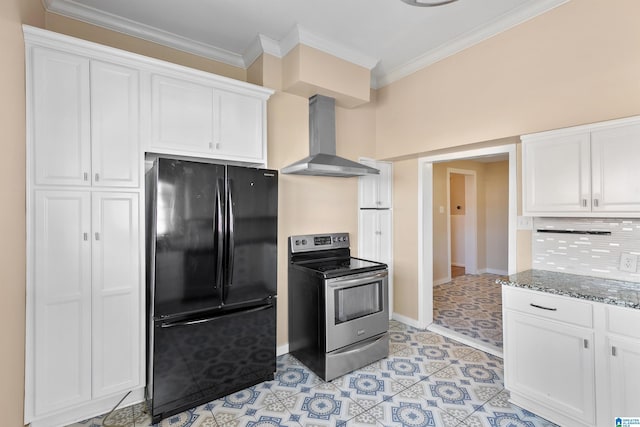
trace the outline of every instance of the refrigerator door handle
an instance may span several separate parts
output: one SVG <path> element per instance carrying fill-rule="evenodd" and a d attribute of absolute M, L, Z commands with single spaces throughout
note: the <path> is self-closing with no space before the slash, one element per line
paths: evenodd
<path fill-rule="evenodd" d="M 238 316 L 270 309 L 274 307 L 273 304 L 267 304 L 247 310 L 243 310 L 232 313 L 225 314 L 221 314 L 201 319 L 192 320 L 186 321 L 166 322 L 162 322 L 160 325 L 161 328 L 168 328 L 201 324 L 210 322 L 218 320 L 223 318 L 228 319 L 232 317 Z"/>
<path fill-rule="evenodd" d="M 235 249 L 234 235 L 235 227 L 235 221 L 233 204 L 231 183 L 229 182 L 228 198 L 229 220 L 228 228 L 229 232 L 228 249 L 228 286 L 232 286 L 233 282 L 234 253 Z"/>
<path fill-rule="evenodd" d="M 222 246 L 222 242 L 224 241 L 223 219 L 222 204 L 220 186 L 219 180 L 216 185 L 216 203 L 215 214 L 216 218 L 214 219 L 215 223 L 217 237 L 216 238 L 216 247 L 215 247 L 217 259 L 216 266 L 216 278 L 215 289 L 218 285 L 223 289 L 223 263 L 224 255 Z"/>

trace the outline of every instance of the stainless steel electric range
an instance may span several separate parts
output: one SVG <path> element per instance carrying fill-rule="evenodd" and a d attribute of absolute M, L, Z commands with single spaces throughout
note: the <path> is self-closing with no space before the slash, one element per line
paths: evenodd
<path fill-rule="evenodd" d="M 389 355 L 388 326 L 389 315 L 388 298 L 388 273 L 387 264 L 351 257 L 348 232 L 331 234 L 291 236 L 288 242 L 289 263 L 288 274 L 289 352 L 326 381 L 333 379 L 385 357 Z"/>

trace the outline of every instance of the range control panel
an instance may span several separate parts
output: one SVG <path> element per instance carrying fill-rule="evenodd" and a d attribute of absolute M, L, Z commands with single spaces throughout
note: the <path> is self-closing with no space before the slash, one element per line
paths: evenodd
<path fill-rule="evenodd" d="M 294 253 L 343 248 L 349 248 L 349 233 L 331 233 L 329 234 L 308 235 L 290 236 L 289 241 L 292 253 Z"/>

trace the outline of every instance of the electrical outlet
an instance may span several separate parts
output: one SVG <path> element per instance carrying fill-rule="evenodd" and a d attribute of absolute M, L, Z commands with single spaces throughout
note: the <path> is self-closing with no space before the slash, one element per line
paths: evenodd
<path fill-rule="evenodd" d="M 637 269 L 638 256 L 632 254 L 626 253 L 622 253 L 621 255 L 619 269 L 621 271 L 631 272 L 635 273 Z"/>

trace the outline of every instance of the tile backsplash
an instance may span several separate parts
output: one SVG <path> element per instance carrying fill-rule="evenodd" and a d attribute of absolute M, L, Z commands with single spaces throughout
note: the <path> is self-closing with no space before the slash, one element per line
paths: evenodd
<path fill-rule="evenodd" d="M 534 218 L 533 223 L 532 254 L 532 267 L 536 269 L 599 277 L 640 283 L 640 219 L 594 218 Z M 638 258 L 635 272 L 624 271 L 619 268 L 622 254 L 629 254 Z M 568 231 L 603 232 L 607 234 L 568 234 L 552 232 L 561 230 Z M 537 230 L 547 230 L 550 232 L 541 232 Z"/>

